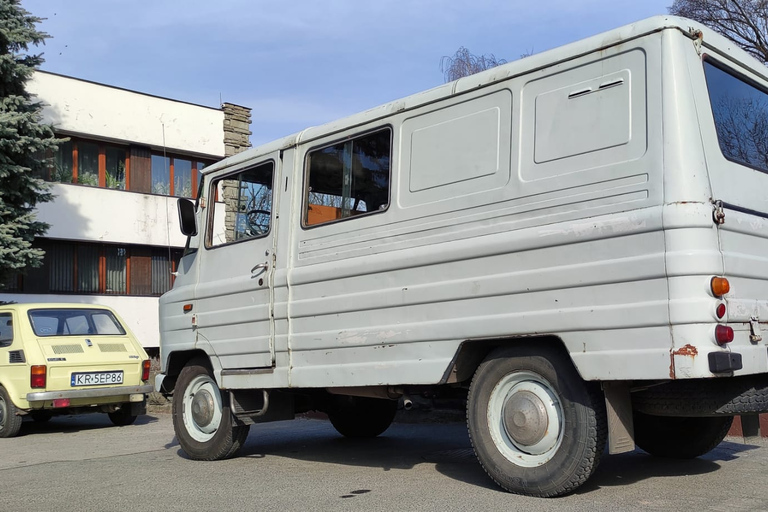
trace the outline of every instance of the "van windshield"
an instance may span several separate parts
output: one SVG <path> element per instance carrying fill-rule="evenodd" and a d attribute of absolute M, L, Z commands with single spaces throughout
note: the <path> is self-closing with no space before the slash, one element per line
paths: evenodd
<path fill-rule="evenodd" d="M 726 158 L 735 162 L 768 173 L 768 92 L 712 60 L 705 60 L 704 65 L 706 80 L 720 148 Z"/>
<path fill-rule="evenodd" d="M 51 309 L 31 309 L 28 314 L 35 335 L 42 337 L 51 336 L 74 336 L 97 335 L 126 335 L 125 331 L 113 314 L 109 311 L 101 309 Z"/>

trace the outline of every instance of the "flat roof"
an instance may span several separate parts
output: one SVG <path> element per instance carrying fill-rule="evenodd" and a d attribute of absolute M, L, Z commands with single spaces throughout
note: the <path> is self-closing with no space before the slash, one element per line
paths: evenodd
<path fill-rule="evenodd" d="M 212 107 L 191 102 L 161 96 L 138 91 L 103 83 L 62 74 L 43 70 L 41 69 L 36 69 L 35 72 L 64 78 L 74 80 L 81 82 L 108 88 L 132 93 L 140 95 L 193 106 L 219 111 L 224 110 L 220 107 Z"/>

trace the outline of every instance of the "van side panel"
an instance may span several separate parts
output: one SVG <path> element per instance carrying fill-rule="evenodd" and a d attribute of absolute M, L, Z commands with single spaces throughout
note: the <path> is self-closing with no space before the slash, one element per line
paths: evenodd
<path fill-rule="evenodd" d="M 669 378 L 671 338 L 664 252 L 662 166 L 660 35 L 655 35 L 394 116 L 388 121 L 393 130 L 391 200 L 388 211 L 296 231 L 288 279 L 291 365 L 291 387 L 305 387 L 392 384 L 432 384 L 440 381 L 463 340 L 554 334 L 562 339 L 582 376 L 588 379 Z M 337 134 L 317 142 L 321 146 L 383 125 L 379 124 Z M 303 160 L 313 146 L 299 146 L 297 157 Z M 299 225 L 300 211 L 295 211 L 293 224 Z M 612 133 L 601 134 L 605 122 Z"/>

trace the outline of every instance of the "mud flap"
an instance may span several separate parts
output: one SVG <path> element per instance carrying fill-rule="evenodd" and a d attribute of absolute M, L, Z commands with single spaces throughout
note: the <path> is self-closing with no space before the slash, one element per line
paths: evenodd
<path fill-rule="evenodd" d="M 635 449 L 632 407 L 629 384 L 625 382 L 603 382 L 603 388 L 605 396 L 608 425 L 608 440 L 609 454 L 615 454 L 629 452 Z"/>

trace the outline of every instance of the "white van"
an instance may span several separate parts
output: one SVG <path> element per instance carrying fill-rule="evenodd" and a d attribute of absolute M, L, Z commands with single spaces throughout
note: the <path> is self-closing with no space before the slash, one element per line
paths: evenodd
<path fill-rule="evenodd" d="M 324 410 L 341 435 L 374 437 L 390 426 L 398 400 L 423 392 L 467 399 L 468 430 L 481 465 L 498 484 L 511 492 L 544 497 L 570 492 L 585 482 L 596 468 L 607 440 L 611 454 L 639 447 L 659 457 L 697 457 L 719 444 L 736 414 L 768 412 L 768 349 L 762 334 L 768 320 L 768 69 L 716 33 L 683 18 L 657 17 L 489 70 L 251 150 L 207 168 L 196 204 L 180 199 L 181 229 L 190 236 L 174 287 L 160 301 L 162 372 L 155 387 L 173 396 L 175 430 L 182 448 L 193 459 L 213 460 L 232 456 L 245 441 L 250 423 L 288 419 L 305 410 Z"/>

